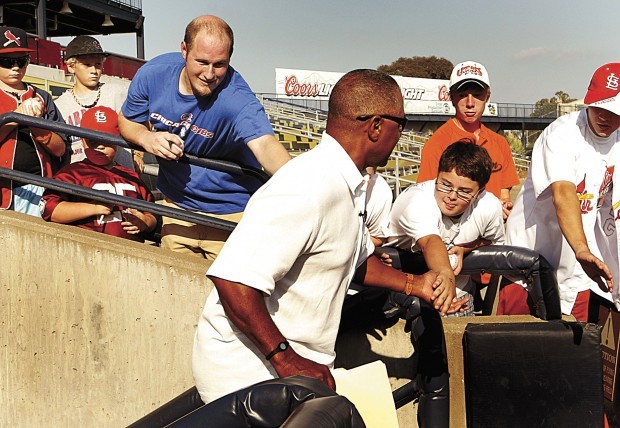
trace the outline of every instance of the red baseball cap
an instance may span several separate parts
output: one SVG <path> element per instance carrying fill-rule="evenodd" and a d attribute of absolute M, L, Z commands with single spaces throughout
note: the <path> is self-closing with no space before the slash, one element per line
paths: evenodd
<path fill-rule="evenodd" d="M 620 63 L 609 63 L 600 67 L 595 71 L 588 88 L 588 90 L 584 99 L 584 103 L 589 106 L 593 106 L 605 109 L 620 116 L 620 97 L 617 96 L 620 91 Z"/>
<path fill-rule="evenodd" d="M 115 110 L 104 106 L 96 106 L 85 111 L 82 117 L 80 127 L 87 128 L 115 135 L 121 135 L 118 126 L 118 115 Z"/>

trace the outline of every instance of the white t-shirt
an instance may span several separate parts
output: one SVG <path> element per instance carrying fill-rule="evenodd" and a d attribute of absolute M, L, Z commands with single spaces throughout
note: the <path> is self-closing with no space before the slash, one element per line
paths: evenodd
<path fill-rule="evenodd" d="M 483 238 L 500 245 L 505 243 L 505 235 L 501 204 L 497 197 L 487 191 L 483 191 L 478 199 L 471 202 L 461 216 L 456 218 L 445 216 L 441 213 L 434 196 L 435 186 L 435 179 L 411 185 L 395 199 L 390 216 L 390 229 L 391 235 L 385 244 L 414 252 L 421 251 L 417 241 L 421 238 L 432 235 L 440 236 L 447 248 L 457 245 L 470 243 L 478 239 Z M 458 275 L 457 280 L 457 289 L 467 291 L 471 288 L 468 275 Z"/>
<path fill-rule="evenodd" d="M 335 357 L 335 345 L 344 297 L 358 264 L 372 254 L 373 247 L 363 220 L 367 182 L 344 150 L 332 137 L 324 133 L 321 143 L 314 149 L 289 161 L 263 186 L 251 197 L 241 221 L 206 274 L 251 286 L 263 292 L 268 311 L 280 331 L 299 355 L 332 367 Z M 193 372 L 200 395 L 206 403 L 233 391 L 277 376 L 273 368 L 251 341 L 232 324 L 225 314 L 215 287 L 208 297 L 196 332 L 193 355 Z"/>
<path fill-rule="evenodd" d="M 371 236 L 377 238 L 385 238 L 389 236 L 389 219 L 393 196 L 392 190 L 383 177 L 375 172 L 370 180 L 368 186 L 366 207 L 367 215 L 367 219 L 366 223 Z"/>
<path fill-rule="evenodd" d="M 75 126 L 80 126 L 83 113 L 87 110 L 83 105 L 91 105 L 97 98 L 97 91 L 93 91 L 85 97 L 77 97 L 82 105 L 77 102 L 70 91 L 66 91 L 55 100 L 55 104 L 61 113 L 67 124 Z M 108 83 L 101 83 L 101 93 L 96 105 L 99 106 L 105 106 L 114 109 L 117 113 L 120 112 L 122 105 L 127 96 L 127 90 L 124 86 Z M 74 136 L 70 136 L 71 150 L 70 164 L 84 159 L 85 157 L 81 138 Z M 116 163 L 129 169 L 134 170 L 133 157 L 130 149 L 122 147 L 118 147 L 117 153 L 115 159 Z"/>
<path fill-rule="evenodd" d="M 584 272 L 560 229 L 550 187 L 553 182 L 567 181 L 575 184 L 581 204 L 583 227 L 590 250 L 596 257 L 602 257 L 597 240 L 597 229 L 601 230 L 597 222 L 606 195 L 611 188 L 613 165 L 609 162 L 616 142 L 620 141 L 620 132 L 616 132 L 607 138 L 597 137 L 587 123 L 587 111 L 583 110 L 559 118 L 546 128 L 534 145 L 530 170 L 507 221 L 507 239 L 509 244 L 533 249 L 545 257 L 557 270 L 562 312 L 570 315 L 578 292 L 590 289 L 611 300 L 611 295 L 603 292 Z"/>

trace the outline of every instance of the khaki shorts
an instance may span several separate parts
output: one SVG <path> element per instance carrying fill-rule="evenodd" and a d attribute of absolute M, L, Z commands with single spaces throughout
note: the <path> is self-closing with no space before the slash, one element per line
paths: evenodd
<path fill-rule="evenodd" d="M 162 217 L 161 247 L 180 253 L 197 255 L 209 260 L 213 260 L 217 257 L 230 233 L 229 232 L 168 217 Z M 206 213 L 198 213 L 212 217 L 239 223 L 238 222 L 242 219 L 243 212 L 221 215 Z M 174 208 L 183 209 L 175 204 L 167 198 L 158 202 L 163 205 Z"/>

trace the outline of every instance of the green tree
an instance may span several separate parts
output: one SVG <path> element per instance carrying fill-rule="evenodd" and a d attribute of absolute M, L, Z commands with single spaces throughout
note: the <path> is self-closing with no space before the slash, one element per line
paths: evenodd
<path fill-rule="evenodd" d="M 408 77 L 412 77 L 438 79 L 449 79 L 453 66 L 452 62 L 444 58 L 439 58 L 435 56 L 426 57 L 420 56 L 412 57 L 401 57 L 388 65 L 380 65 L 377 70 L 393 75 Z"/>
<path fill-rule="evenodd" d="M 557 114 L 557 108 L 558 104 L 569 103 L 577 99 L 571 98 L 569 94 L 562 91 L 555 92 L 555 96 L 549 99 L 545 98 L 538 100 L 535 104 L 534 110 L 531 114 L 532 117 L 545 117 L 552 116 Z"/>
<path fill-rule="evenodd" d="M 513 153 L 526 154 L 526 149 L 523 145 L 521 138 L 521 132 L 519 131 L 517 132 L 511 131 L 504 132 L 504 136 L 508 142 L 510 146 Z"/>

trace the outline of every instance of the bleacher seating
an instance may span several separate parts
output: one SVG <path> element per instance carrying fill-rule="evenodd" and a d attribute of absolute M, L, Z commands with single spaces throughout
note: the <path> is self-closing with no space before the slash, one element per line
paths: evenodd
<path fill-rule="evenodd" d="M 317 145 L 325 128 L 327 113 L 322 110 L 297 105 L 290 102 L 261 97 L 261 101 L 273 127 L 276 137 L 293 156 L 297 155 L 311 149 Z M 379 168 L 379 172 L 387 181 L 396 194 L 416 181 L 420 163 L 422 149 L 429 136 L 426 134 L 410 130 L 404 130 L 385 168 Z M 526 171 L 529 167 L 529 159 L 514 153 L 515 164 L 520 171 Z"/>

